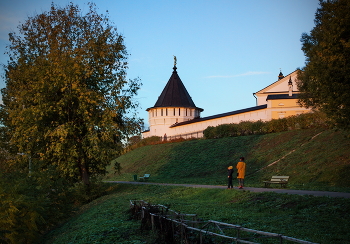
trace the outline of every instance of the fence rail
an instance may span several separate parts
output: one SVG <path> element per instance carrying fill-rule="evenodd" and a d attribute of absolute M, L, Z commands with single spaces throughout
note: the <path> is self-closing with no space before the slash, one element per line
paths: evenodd
<path fill-rule="evenodd" d="M 196 131 L 198 132 L 194 132 L 183 134 L 179 134 L 171 136 L 167 136 L 161 137 L 160 138 L 161 141 L 168 140 L 174 140 L 182 138 L 185 139 L 196 138 L 200 138 L 204 137 L 204 131 Z"/>
<path fill-rule="evenodd" d="M 256 240 L 263 241 L 259 243 L 277 243 L 281 244 L 288 243 L 315 244 L 315 243 L 294 238 L 274 233 L 267 232 L 246 228 L 241 226 L 212 220 L 206 221 L 200 220 L 196 214 L 186 214 L 177 212 L 164 205 L 153 205 L 141 200 L 130 200 L 130 210 L 134 218 L 141 220 L 141 230 L 149 230 L 158 231 L 158 241 L 169 244 L 176 243 L 196 244 L 217 243 L 227 243 L 228 239 L 232 243 L 238 243 L 257 244 Z"/>

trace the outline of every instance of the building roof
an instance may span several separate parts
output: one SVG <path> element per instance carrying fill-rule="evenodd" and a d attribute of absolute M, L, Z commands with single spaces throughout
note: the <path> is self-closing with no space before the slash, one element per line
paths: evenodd
<path fill-rule="evenodd" d="M 204 110 L 200 108 L 197 108 L 192 99 L 181 80 L 176 70 L 176 65 L 175 67 L 174 65 L 172 74 L 169 80 L 158 99 L 153 108 L 158 107 L 177 107 L 196 108 L 202 111 Z M 150 109 L 148 107 L 147 111 Z"/>
<path fill-rule="evenodd" d="M 178 126 L 186 125 L 188 124 L 200 122 L 219 118 L 229 116 L 243 113 L 248 112 L 264 109 L 268 108 L 267 107 L 267 103 L 263 105 L 257 106 L 249 108 L 243 109 L 225 113 L 215 115 L 202 118 L 196 118 L 192 120 L 176 123 L 170 126 L 170 128 Z"/>
<path fill-rule="evenodd" d="M 290 77 L 290 76 L 296 72 L 300 71 L 298 69 L 296 70 L 280 79 L 279 79 L 273 83 L 258 91 L 252 94 L 257 94 L 265 92 L 263 91 L 266 90 L 270 89 L 270 88 L 275 86 L 281 83 L 281 82 L 285 82 L 286 81 L 288 76 Z"/>
<path fill-rule="evenodd" d="M 289 96 L 289 94 L 279 94 L 275 95 L 268 95 L 266 99 L 267 100 L 272 100 L 287 99 L 298 99 L 298 94 L 292 94 L 292 96 Z"/>

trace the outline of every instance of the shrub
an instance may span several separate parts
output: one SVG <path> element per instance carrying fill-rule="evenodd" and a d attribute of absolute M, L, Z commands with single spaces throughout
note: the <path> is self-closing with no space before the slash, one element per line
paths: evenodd
<path fill-rule="evenodd" d="M 13 173 L 11 179 L 1 174 L 0 191 L 1 200 L 0 213 L 0 229 L 3 230 L 0 240 L 2 240 L 6 243 L 34 243 L 38 238 L 47 228 L 49 220 L 50 211 L 57 213 L 50 205 L 52 194 L 46 191 L 42 186 L 38 185 L 36 179 L 33 177 L 29 178 L 28 175 L 19 174 L 13 175 Z"/>
<path fill-rule="evenodd" d="M 320 112 L 315 112 L 313 113 L 309 113 L 287 117 L 287 118 L 276 119 L 272 119 L 271 121 L 264 122 L 260 120 L 255 122 L 249 121 L 242 121 L 238 124 L 225 124 L 219 125 L 215 127 L 209 126 L 204 132 L 204 136 L 206 139 L 210 139 L 228 137 L 242 136 L 246 135 L 261 134 L 274 133 L 297 129 L 320 128 L 329 128 L 333 126 L 330 121 L 324 114 Z"/>
<path fill-rule="evenodd" d="M 74 208 L 91 201 L 107 193 L 107 186 L 101 183 L 97 180 L 92 180 L 89 187 L 80 183 L 75 185 L 69 185 L 65 179 L 58 176 L 55 170 L 38 171 L 38 169 L 28 177 L 28 172 L 22 173 L 18 171 L 4 174 L 0 170 L 0 197 L 1 201 L 0 208 L 0 243 L 7 243 L 11 244 L 24 243 L 38 243 L 43 234 L 63 220 L 66 219 L 72 215 Z"/>
<path fill-rule="evenodd" d="M 215 127 L 211 126 L 208 126 L 204 131 L 203 133 L 205 138 L 210 139 L 211 139 L 215 138 L 215 134 L 214 131 Z"/>

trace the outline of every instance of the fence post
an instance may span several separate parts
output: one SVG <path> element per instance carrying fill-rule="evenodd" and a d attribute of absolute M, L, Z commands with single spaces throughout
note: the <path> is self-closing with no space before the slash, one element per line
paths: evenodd
<path fill-rule="evenodd" d="M 174 241 L 175 233 L 175 225 L 174 227 L 175 224 L 172 220 L 172 238 Z"/>
<path fill-rule="evenodd" d="M 183 234 L 184 227 L 181 223 L 180 225 L 180 233 L 181 239 L 181 243 L 183 243 L 183 242 L 184 232 Z"/>
<path fill-rule="evenodd" d="M 154 223 L 154 217 L 151 213 L 150 217 L 151 215 L 151 222 L 152 230 L 154 231 L 155 228 Z"/>

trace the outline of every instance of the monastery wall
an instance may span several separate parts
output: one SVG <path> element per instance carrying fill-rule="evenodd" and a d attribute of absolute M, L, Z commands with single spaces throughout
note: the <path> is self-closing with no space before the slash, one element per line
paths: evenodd
<path fill-rule="evenodd" d="M 268 120 L 268 109 L 262 109 L 260 110 L 254 111 L 237 114 L 223 117 L 216 118 L 212 118 L 208 117 L 208 119 L 203 118 L 203 121 L 200 121 L 192 123 L 176 126 L 169 128 L 165 132 L 168 138 L 175 137 L 180 137 L 181 134 L 183 138 L 184 137 L 203 137 L 203 132 L 209 125 L 214 127 L 223 124 L 239 123 L 242 121 L 256 121 L 260 120 L 264 121 Z"/>
<path fill-rule="evenodd" d="M 150 130 L 142 133 L 144 139 L 153 136 L 166 137 L 168 139 L 172 139 L 181 137 L 186 138 L 196 137 L 198 138 L 203 137 L 203 131 L 209 126 L 216 126 L 224 124 L 239 123 L 243 121 L 268 121 L 272 119 L 277 119 L 308 112 L 311 110 L 300 106 L 297 97 L 298 91 L 296 82 L 297 80 L 297 70 L 284 77 L 282 73 L 278 76 L 279 80 L 253 94 L 257 97 L 257 107 L 244 109 L 202 118 L 200 118 L 200 113 L 203 109 L 196 107 L 180 79 L 176 71 L 175 66 L 172 75 L 162 93 L 159 97 L 154 107 L 148 109 Z"/>

